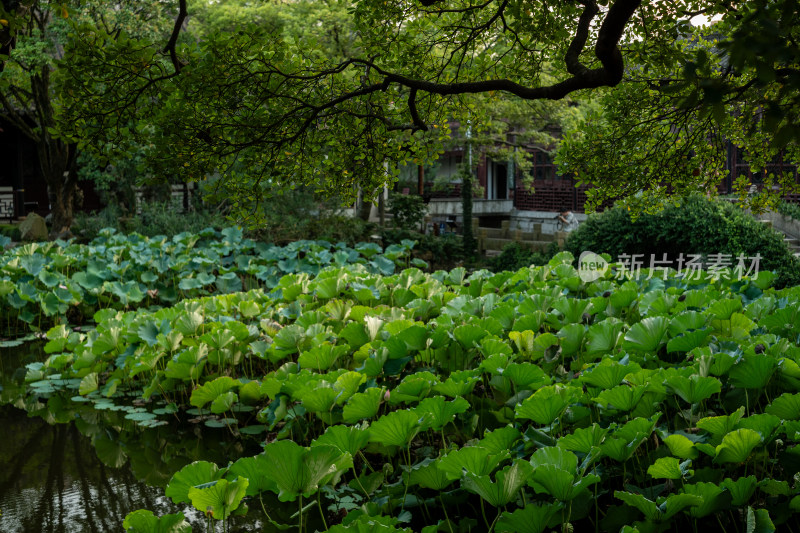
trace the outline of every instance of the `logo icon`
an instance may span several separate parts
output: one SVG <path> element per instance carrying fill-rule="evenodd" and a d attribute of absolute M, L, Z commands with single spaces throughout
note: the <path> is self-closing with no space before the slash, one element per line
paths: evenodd
<path fill-rule="evenodd" d="M 584 251 L 580 256 L 578 262 L 578 273 L 581 280 L 588 283 L 596 280 L 602 277 L 608 269 L 608 262 L 601 256 L 590 251 Z"/>

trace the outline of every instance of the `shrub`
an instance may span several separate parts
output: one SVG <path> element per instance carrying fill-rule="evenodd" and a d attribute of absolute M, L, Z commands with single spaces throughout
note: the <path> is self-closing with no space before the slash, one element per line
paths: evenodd
<path fill-rule="evenodd" d="M 514 271 L 524 267 L 529 267 L 533 265 L 540 266 L 545 265 L 559 250 L 557 243 L 551 243 L 547 250 L 543 252 L 534 252 L 526 248 L 515 242 L 511 242 L 505 246 L 500 255 L 492 258 L 488 261 L 488 265 L 489 269 L 495 272 L 506 271 Z"/>
<path fill-rule="evenodd" d="M 389 198 L 388 204 L 392 214 L 392 224 L 397 228 L 412 230 L 418 230 L 422 220 L 426 212 L 426 207 L 422 197 L 417 195 L 403 194 L 392 194 Z"/>
<path fill-rule="evenodd" d="M 592 216 L 569 236 L 565 248 L 577 257 L 582 251 L 590 250 L 597 253 L 609 253 L 614 258 L 624 254 L 643 254 L 646 259 L 653 253 L 659 259 L 666 253 L 668 259 L 676 260 L 680 254 L 730 254 L 735 267 L 737 255 L 741 254 L 750 257 L 761 254 L 760 268 L 776 271 L 778 275 L 777 286 L 800 285 L 800 262 L 793 255 L 783 241 L 783 236 L 759 222 L 732 204 L 707 199 L 701 196 L 692 196 L 655 214 L 643 214 L 634 220 L 626 209 L 617 207 Z"/>
<path fill-rule="evenodd" d="M 800 220 L 800 205 L 784 201 L 779 203 L 777 209 L 780 214 L 787 216 L 796 220 Z"/>
<path fill-rule="evenodd" d="M 73 233 L 81 239 L 88 241 L 96 238 L 103 228 L 113 228 L 123 233 L 130 233 L 135 232 L 145 236 L 165 235 L 170 237 L 182 232 L 198 232 L 209 227 L 220 229 L 227 224 L 222 215 L 211 210 L 202 209 L 185 212 L 180 211 L 168 202 L 142 203 L 139 215 L 129 216 L 114 202 L 98 212 L 89 214 L 81 213 L 76 214 L 72 229 Z"/>

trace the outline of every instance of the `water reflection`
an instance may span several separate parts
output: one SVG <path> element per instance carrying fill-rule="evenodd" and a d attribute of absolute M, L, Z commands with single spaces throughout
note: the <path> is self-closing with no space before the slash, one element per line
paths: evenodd
<path fill-rule="evenodd" d="M 145 429 L 126 419 L 123 412 L 95 410 L 90 403 L 76 403 L 55 394 L 37 401 L 23 400 L 25 364 L 45 359 L 39 346 L 29 345 L 21 349 L 0 349 L 0 402 L 7 404 L 0 407 L 0 494 L 0 530 L 4 533 L 70 533 L 120 531 L 126 514 L 137 509 L 148 509 L 159 515 L 183 511 L 197 532 L 206 530 L 204 518 L 190 508 L 173 504 L 164 494 L 163 490 L 173 473 L 192 461 L 205 460 L 224 465 L 245 455 L 254 455 L 262 451 L 258 441 L 236 439 L 225 429 L 211 429 L 171 420 L 168 426 Z M 251 516 L 234 518 L 231 531 L 268 531 L 262 523 L 260 505 L 257 500 Z M 283 517 L 288 523 L 290 513 Z"/>

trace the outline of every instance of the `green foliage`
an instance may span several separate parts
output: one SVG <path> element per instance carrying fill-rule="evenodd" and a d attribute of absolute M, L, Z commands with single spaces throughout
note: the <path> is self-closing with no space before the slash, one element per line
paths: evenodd
<path fill-rule="evenodd" d="M 297 502 L 297 524 L 310 526 L 319 507 L 347 511 L 340 528 L 367 528 L 366 521 L 393 527 L 402 521 L 415 531 L 450 523 L 451 517 L 504 530 L 540 531 L 569 525 L 580 530 L 660 529 L 700 527 L 731 529 L 748 515 L 755 526 L 793 526 L 795 515 L 800 376 L 798 339 L 798 287 L 776 290 L 762 277 L 731 281 L 703 272 L 696 280 L 669 275 L 656 286 L 646 276 L 618 281 L 609 270 L 594 282 L 582 282 L 565 251 L 543 266 L 496 273 L 459 268 L 427 274 L 415 268 L 384 275 L 359 265 L 321 269 L 314 278 L 303 272 L 286 274 L 271 288 L 183 300 L 169 309 L 97 312 L 97 328 L 79 333 L 62 326 L 49 330 L 45 362 L 28 364 L 25 389 L 13 400 L 34 410 L 72 398 L 88 408 L 105 410 L 138 396 L 147 402 L 128 407 L 123 419 L 145 431 L 151 426 L 189 419 L 263 447 L 263 453 L 228 464 L 196 461 L 177 472 L 167 486 L 166 496 L 235 524 L 237 508 L 275 520 L 267 501 Z M 706 327 L 713 331 L 678 359 L 667 348 L 672 340 Z M 98 447 L 110 463 L 125 461 L 119 450 L 107 442 Z M 28 259 L 18 267 L 38 277 L 45 271 L 45 262 Z M 364 243 L 357 248 L 367 262 L 380 258 L 381 247 Z M 229 248 L 242 234 L 232 228 L 219 237 Z M 295 519 L 281 518 L 281 528 Z"/>
<path fill-rule="evenodd" d="M 506 245 L 499 255 L 490 259 L 488 267 L 493 271 L 498 272 L 512 270 L 517 270 L 524 267 L 537 266 L 542 266 L 548 263 L 553 256 L 559 251 L 557 243 L 551 243 L 545 252 L 533 252 L 517 243 L 513 242 Z"/>
<path fill-rule="evenodd" d="M 634 218 L 625 207 L 617 207 L 592 216 L 570 235 L 565 247 L 576 256 L 586 250 L 598 253 L 609 253 L 614 259 L 623 254 L 641 254 L 648 261 L 652 254 L 658 261 L 665 253 L 668 260 L 675 261 L 682 253 L 685 259 L 690 254 L 728 254 L 731 267 L 737 266 L 737 256 L 742 253 L 745 257 L 745 268 L 750 266 L 749 258 L 761 254 L 760 270 L 773 270 L 778 276 L 777 287 L 800 284 L 800 263 L 793 255 L 783 241 L 783 237 L 730 203 L 710 200 L 697 195 L 670 205 L 656 214 L 641 214 Z"/>
<path fill-rule="evenodd" d="M 408 194 L 400 194 L 394 193 L 389 196 L 388 204 L 392 214 L 392 225 L 399 229 L 418 231 L 427 209 L 421 196 Z"/>
<path fill-rule="evenodd" d="M 333 245 L 325 241 L 297 241 L 285 247 L 259 243 L 244 237 L 241 228 L 226 228 L 220 231 L 208 227 L 196 234 L 184 232 L 171 236 L 159 235 L 149 238 L 138 234 L 124 235 L 108 227 L 86 246 L 64 241 L 28 244 L 4 251 L 0 258 L 0 296 L 6 304 L 0 312 L 5 327 L 13 334 L 21 328 L 41 329 L 51 324 L 67 321 L 80 324 L 92 317 L 99 309 L 119 309 L 153 305 L 169 305 L 181 298 L 217 293 L 241 292 L 243 286 L 275 288 L 284 275 L 294 273 L 314 275 L 327 266 L 360 263 L 373 272 L 393 273 L 397 265 L 407 265 L 413 242 L 406 242 L 383 249 L 376 245 L 359 244 L 356 250 L 341 243 Z M 148 325 L 142 336 L 153 344 L 161 328 L 160 323 Z M 252 315 L 259 311 L 251 307 L 242 309 L 242 315 Z M 187 317 L 183 317 L 176 326 L 180 329 Z"/>

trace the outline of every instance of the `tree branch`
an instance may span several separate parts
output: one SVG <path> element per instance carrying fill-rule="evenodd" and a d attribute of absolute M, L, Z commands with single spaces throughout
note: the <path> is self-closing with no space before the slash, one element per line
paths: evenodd
<path fill-rule="evenodd" d="M 188 14 L 186 0 L 179 0 L 179 12 L 174 24 L 171 36 L 163 51 L 165 53 L 169 53 L 171 61 L 176 72 L 180 72 L 180 71 L 184 65 L 177 56 L 176 48 L 178 38 L 182 29 L 183 24 Z"/>

